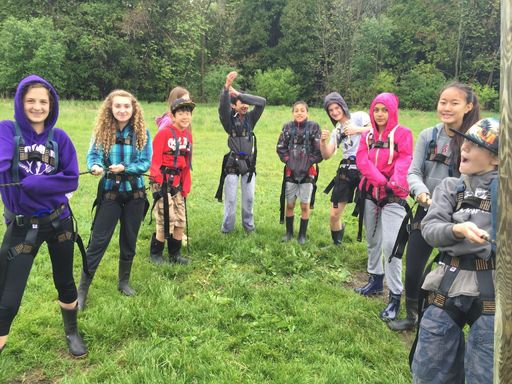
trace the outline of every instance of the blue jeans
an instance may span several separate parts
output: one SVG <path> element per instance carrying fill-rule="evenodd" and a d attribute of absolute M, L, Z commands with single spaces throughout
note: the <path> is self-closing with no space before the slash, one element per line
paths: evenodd
<path fill-rule="evenodd" d="M 443 309 L 432 305 L 427 308 L 420 323 L 419 338 L 412 365 L 413 383 L 418 384 L 434 383 L 439 384 L 462 384 L 466 383 L 471 384 L 492 384 L 493 378 L 494 319 L 494 315 L 481 315 L 474 323 L 470 329 L 466 346 L 464 344 L 464 335 L 461 329 Z M 469 308 L 467 304 L 477 298 L 462 296 L 455 299 L 455 305 L 460 309 Z"/>
<path fill-rule="evenodd" d="M 245 230 L 249 232 L 254 231 L 254 215 L 253 211 L 254 199 L 255 181 L 256 175 L 253 175 L 250 183 L 247 183 L 249 175 L 248 173 L 242 176 L 234 174 L 228 174 L 225 179 L 224 186 L 224 216 L 221 231 L 225 233 L 228 233 L 234 230 L 237 205 L 237 196 L 238 186 L 240 182 L 241 196 L 241 206 L 242 224 Z"/>

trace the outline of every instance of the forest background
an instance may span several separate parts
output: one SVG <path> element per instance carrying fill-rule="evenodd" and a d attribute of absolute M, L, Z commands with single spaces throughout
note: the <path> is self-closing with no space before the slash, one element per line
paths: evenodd
<path fill-rule="evenodd" d="M 299 98 L 318 105 L 325 94 L 333 90 L 340 91 L 351 105 L 367 106 L 376 93 L 384 91 L 397 92 L 403 108 L 431 110 L 435 103 L 439 88 L 448 80 L 457 79 L 474 85 L 485 109 L 498 110 L 499 66 L 499 0 L 386 0 L 139 0 L 80 1 L 76 0 L 0 0 L 0 96 L 12 96 L 19 79 L 34 71 L 52 81 L 63 98 L 99 100 L 115 88 L 128 89 L 144 101 L 164 101 L 171 86 L 180 84 L 188 88 L 197 101 L 215 102 L 224 77 L 231 68 L 241 72 L 237 87 L 266 96 L 270 104 L 289 104 Z"/>

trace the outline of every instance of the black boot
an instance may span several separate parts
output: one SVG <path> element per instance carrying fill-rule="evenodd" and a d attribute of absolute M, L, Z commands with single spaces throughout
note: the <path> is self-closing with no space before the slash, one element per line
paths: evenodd
<path fill-rule="evenodd" d="M 287 215 L 286 220 L 286 233 L 282 239 L 283 242 L 287 242 L 291 240 L 293 238 L 293 234 L 294 228 L 293 230 L 294 222 L 294 216 L 290 216 L 289 218 Z"/>
<path fill-rule="evenodd" d="M 409 298 L 406 297 L 405 301 L 406 307 L 406 311 L 407 315 L 405 319 L 400 320 L 396 320 L 388 322 L 388 326 L 391 330 L 396 331 L 404 331 L 413 330 L 417 324 L 418 318 L 418 300 Z"/>
<path fill-rule="evenodd" d="M 342 229 L 338 231 L 332 231 L 331 229 L 331 235 L 333 242 L 334 245 L 341 245 L 342 241 L 344 235 L 345 225 L 343 225 Z"/>
<path fill-rule="evenodd" d="M 85 356 L 87 353 L 87 348 L 83 340 L 78 331 L 77 321 L 77 317 L 78 307 L 75 307 L 75 309 L 69 310 L 61 307 L 61 311 L 63 319 L 64 326 L 67 344 L 68 344 L 69 353 L 74 357 L 79 358 Z"/>
<path fill-rule="evenodd" d="M 132 261 L 126 261 L 119 259 L 119 271 L 118 290 L 127 296 L 132 296 L 136 294 L 136 291 L 132 289 L 129 285 L 129 280 L 131 272 L 132 265 Z"/>
<path fill-rule="evenodd" d="M 189 264 L 189 260 L 188 259 L 181 256 L 181 252 L 182 242 L 181 240 L 177 240 L 172 237 L 171 236 L 168 240 L 168 244 L 169 260 L 170 263 L 182 264 L 184 265 Z"/>
<path fill-rule="evenodd" d="M 368 283 L 362 287 L 356 288 L 354 290 L 355 292 L 360 294 L 366 296 L 374 295 L 383 293 L 383 281 L 384 275 L 370 274 L 369 277 Z"/>
<path fill-rule="evenodd" d="M 309 219 L 302 219 L 301 217 L 299 232 L 297 242 L 302 245 L 305 244 L 306 240 L 306 235 Z"/>
<path fill-rule="evenodd" d="M 394 320 L 397 318 L 400 308 L 400 303 L 401 295 L 399 294 L 394 294 L 390 292 L 389 295 L 389 300 L 388 304 L 384 310 L 380 312 L 380 316 L 383 321 L 389 321 Z"/>
<path fill-rule="evenodd" d="M 91 273 L 87 274 L 82 270 L 81 276 L 79 284 L 77 291 L 78 296 L 77 301 L 78 299 L 78 310 L 82 310 L 85 309 L 86 305 L 87 295 L 88 297 L 88 291 L 93 279 L 95 273 Z"/>
<path fill-rule="evenodd" d="M 156 239 L 156 233 L 153 233 L 151 241 L 150 250 L 150 260 L 155 264 L 159 265 L 164 263 L 164 260 L 162 256 L 163 251 L 164 247 L 164 242 L 160 241 Z"/>

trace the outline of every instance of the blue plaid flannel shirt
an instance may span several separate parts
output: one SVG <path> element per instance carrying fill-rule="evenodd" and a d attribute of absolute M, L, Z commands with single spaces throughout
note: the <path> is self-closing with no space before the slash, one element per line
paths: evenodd
<path fill-rule="evenodd" d="M 150 167 L 152 152 L 152 147 L 150 133 L 146 130 L 148 139 L 146 144 L 142 150 L 137 150 L 133 160 L 132 157 L 133 145 L 115 144 L 111 147 L 108 158 L 105 158 L 103 148 L 96 148 L 94 142 L 94 138 L 92 138 L 87 157 L 87 167 L 90 171 L 93 165 L 97 165 L 105 169 L 114 164 L 124 164 L 126 174 L 139 175 L 146 172 Z M 116 130 L 116 138 L 126 139 L 132 131 L 131 125 L 127 125 L 122 131 Z M 121 183 L 119 190 L 121 192 L 125 191 L 130 192 L 132 189 L 130 182 L 126 181 Z M 114 184 L 114 180 L 104 179 L 104 189 L 107 191 L 112 189 Z M 144 180 L 143 176 L 138 176 L 136 181 L 138 189 L 144 188 Z"/>

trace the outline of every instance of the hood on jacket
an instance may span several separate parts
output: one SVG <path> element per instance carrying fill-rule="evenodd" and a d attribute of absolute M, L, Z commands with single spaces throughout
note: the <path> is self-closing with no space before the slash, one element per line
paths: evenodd
<path fill-rule="evenodd" d="M 336 92 L 333 92 L 325 96 L 323 105 L 325 110 L 327 113 L 333 125 L 337 125 L 337 121 L 331 118 L 328 112 L 328 108 L 331 104 L 335 103 L 339 105 L 342 109 L 347 118 L 350 119 L 351 117 L 347 104 L 343 98 L 340 94 Z"/>
<path fill-rule="evenodd" d="M 21 129 L 22 133 L 32 136 L 34 133 L 33 128 L 24 111 L 23 100 L 23 91 L 29 84 L 39 83 L 43 84 L 50 92 L 53 98 L 53 100 L 49 114 L 44 123 L 45 130 L 43 136 L 47 136 L 48 129 L 54 127 L 58 117 L 59 111 L 59 105 L 57 93 L 51 84 L 46 80 L 36 75 L 29 75 L 20 81 L 15 94 L 14 103 L 14 117 Z"/>
<path fill-rule="evenodd" d="M 397 126 L 398 122 L 398 113 L 399 99 L 395 94 L 391 93 L 381 93 L 375 97 L 371 104 L 369 112 L 370 118 L 374 133 L 378 134 L 378 129 L 375 122 L 374 115 L 374 109 L 376 104 L 380 103 L 384 105 L 387 109 L 388 113 L 388 120 L 383 135 L 384 139 L 392 129 Z"/>

